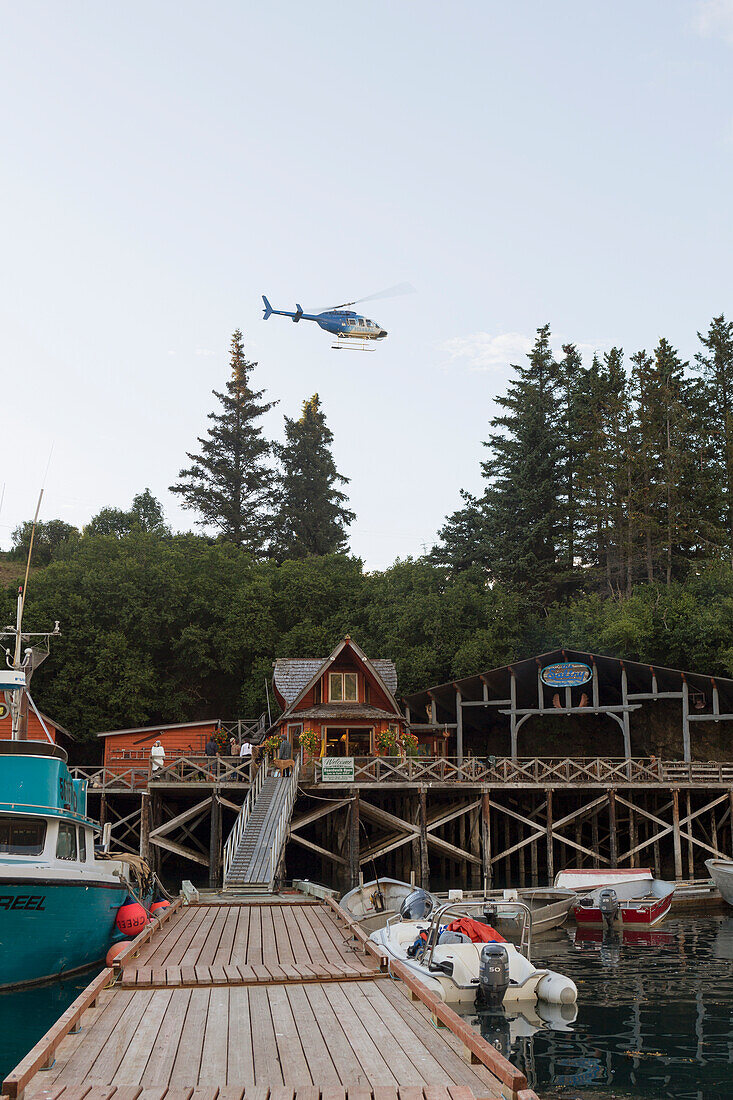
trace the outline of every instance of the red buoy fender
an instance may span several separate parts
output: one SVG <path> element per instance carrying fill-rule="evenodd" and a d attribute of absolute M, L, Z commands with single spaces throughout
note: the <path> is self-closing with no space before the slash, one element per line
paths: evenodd
<path fill-rule="evenodd" d="M 118 911 L 116 918 L 116 927 L 125 935 L 134 938 L 145 928 L 148 920 L 148 913 L 141 904 L 128 897 Z"/>
<path fill-rule="evenodd" d="M 153 902 L 150 911 L 153 915 L 170 907 L 170 902 L 164 899 L 160 899 Z"/>
<path fill-rule="evenodd" d="M 125 941 L 119 941 L 110 947 L 106 955 L 105 964 L 107 967 L 111 967 L 115 959 L 128 947 L 128 943 Z"/>

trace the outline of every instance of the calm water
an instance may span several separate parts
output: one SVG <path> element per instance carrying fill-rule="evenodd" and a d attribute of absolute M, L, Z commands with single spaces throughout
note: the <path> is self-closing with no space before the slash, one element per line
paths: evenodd
<path fill-rule="evenodd" d="M 73 1001 L 99 971 L 99 966 L 71 978 L 18 992 L 0 993 L 0 1082 L 7 1075 Z"/>
<path fill-rule="evenodd" d="M 705 1100 L 733 1097 L 733 917 L 685 917 L 665 920 L 660 929 L 612 943 L 576 939 L 574 925 L 534 944 L 532 959 L 537 966 L 545 965 L 570 976 L 578 987 L 577 1018 L 563 1019 L 558 1007 L 550 1020 L 472 1016 L 472 1023 L 519 1067 L 542 1098 L 609 1100 L 613 1097 L 658 1098 L 672 1097 Z"/>

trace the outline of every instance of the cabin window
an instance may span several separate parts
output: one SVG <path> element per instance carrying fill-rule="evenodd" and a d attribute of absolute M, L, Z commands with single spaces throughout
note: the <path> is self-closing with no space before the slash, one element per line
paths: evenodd
<path fill-rule="evenodd" d="M 72 825 L 64 823 L 59 823 L 56 851 L 56 858 L 66 860 L 76 860 L 77 856 L 76 828 Z"/>
<path fill-rule="evenodd" d="M 354 702 L 358 701 L 358 679 L 356 672 L 337 673 L 333 672 L 329 674 L 329 700 L 332 702 Z"/>
<path fill-rule="evenodd" d="M 79 827 L 79 858 L 81 862 L 86 862 L 86 829 Z"/>
<path fill-rule="evenodd" d="M 46 822 L 19 818 L 1 818 L 0 823 L 0 853 L 15 855 L 33 856 L 41 855 L 44 849 L 46 833 Z"/>

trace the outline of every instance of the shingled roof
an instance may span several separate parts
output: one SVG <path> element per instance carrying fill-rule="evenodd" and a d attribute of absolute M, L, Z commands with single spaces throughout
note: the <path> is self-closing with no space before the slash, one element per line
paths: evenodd
<path fill-rule="evenodd" d="M 289 707 L 329 658 L 280 658 L 276 660 L 273 679 L 276 687 Z M 369 661 L 393 696 L 397 689 L 397 672 L 393 661 L 386 659 L 374 659 Z"/>

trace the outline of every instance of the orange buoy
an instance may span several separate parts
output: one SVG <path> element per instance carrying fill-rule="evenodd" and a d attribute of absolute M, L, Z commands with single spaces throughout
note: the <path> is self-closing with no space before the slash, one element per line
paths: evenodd
<path fill-rule="evenodd" d="M 116 925 L 120 932 L 129 937 L 136 937 L 145 927 L 148 920 L 148 913 L 141 904 L 128 897 L 118 911 L 116 918 Z"/>
<path fill-rule="evenodd" d="M 170 902 L 164 899 L 160 899 L 153 902 L 149 911 L 153 914 L 155 914 L 161 911 L 170 907 Z"/>
<path fill-rule="evenodd" d="M 109 949 L 106 956 L 105 963 L 106 967 L 111 967 L 114 961 L 128 945 L 128 941 L 119 941 L 113 944 Z"/>

